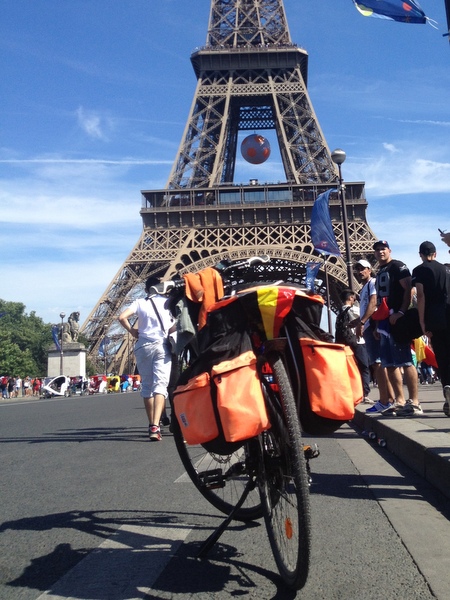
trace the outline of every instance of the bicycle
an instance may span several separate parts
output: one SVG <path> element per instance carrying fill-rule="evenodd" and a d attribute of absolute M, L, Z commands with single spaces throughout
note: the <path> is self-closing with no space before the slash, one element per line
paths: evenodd
<path fill-rule="evenodd" d="M 292 589 L 301 589 L 306 583 L 309 569 L 311 534 L 309 495 L 309 459 L 319 454 L 316 450 L 303 446 L 299 416 L 299 407 L 301 400 L 301 376 L 296 366 L 298 359 L 295 341 L 297 337 L 292 321 L 286 318 L 280 321 L 279 331 L 273 339 L 261 339 L 261 324 L 250 310 L 242 321 L 241 306 L 233 312 L 233 304 L 257 290 L 284 290 L 291 300 L 302 290 L 299 285 L 276 280 L 274 285 L 268 284 L 268 273 L 258 273 L 258 266 L 271 264 L 267 257 L 254 257 L 247 260 L 215 265 L 224 280 L 225 296 L 209 311 L 210 334 L 215 331 L 214 319 L 219 319 L 219 328 L 223 325 L 227 312 L 231 314 L 230 328 L 245 329 L 251 341 L 251 347 L 257 357 L 257 372 L 270 426 L 254 436 L 237 443 L 226 442 L 215 451 L 215 442 L 187 445 L 178 419 L 172 418 L 172 430 L 178 452 L 188 475 L 203 496 L 227 517 L 202 546 L 199 555 L 204 557 L 233 519 L 248 521 L 264 517 L 271 548 L 282 579 Z M 200 371 L 206 354 L 201 352 L 208 334 L 200 331 L 188 347 L 190 367 L 197 366 Z M 155 285 L 154 291 L 168 295 L 175 300 L 184 293 L 184 280 L 176 280 Z M 176 414 L 171 396 L 172 415 Z"/>

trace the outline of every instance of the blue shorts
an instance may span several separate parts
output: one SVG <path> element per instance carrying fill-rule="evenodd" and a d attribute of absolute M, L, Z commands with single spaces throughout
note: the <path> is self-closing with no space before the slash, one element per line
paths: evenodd
<path fill-rule="evenodd" d="M 373 329 L 369 327 L 364 330 L 363 335 L 365 342 L 366 349 L 369 361 L 369 365 L 380 363 L 380 340 L 375 338 L 373 334 Z"/>
<path fill-rule="evenodd" d="M 413 365 L 412 358 L 411 347 L 409 343 L 403 344 L 396 343 L 392 336 L 388 336 L 381 334 L 380 338 L 380 349 L 381 367 L 408 367 Z"/>

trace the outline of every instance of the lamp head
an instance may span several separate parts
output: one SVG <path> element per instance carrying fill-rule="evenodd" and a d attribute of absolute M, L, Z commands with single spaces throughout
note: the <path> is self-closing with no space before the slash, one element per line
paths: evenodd
<path fill-rule="evenodd" d="M 64 319 L 65 315 L 65 313 L 63 312 L 60 313 L 60 318 L 63 319 Z"/>
<path fill-rule="evenodd" d="M 346 152 L 339 148 L 334 150 L 331 154 L 331 158 L 334 163 L 338 165 L 342 165 L 346 159 Z"/>

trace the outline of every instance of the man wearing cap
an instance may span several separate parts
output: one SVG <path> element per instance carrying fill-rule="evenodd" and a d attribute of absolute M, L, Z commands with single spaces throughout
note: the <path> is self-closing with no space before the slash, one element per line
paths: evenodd
<path fill-rule="evenodd" d="M 417 305 L 421 327 L 424 334 L 429 337 L 433 348 L 438 366 L 445 402 L 443 408 L 445 415 L 450 417 L 450 269 L 436 260 L 436 247 L 431 241 L 425 241 L 420 244 L 419 253 L 422 263 L 413 269 L 412 278 L 417 291 Z"/>
<path fill-rule="evenodd" d="M 372 269 L 371 265 L 367 260 L 361 259 L 355 263 L 354 267 L 356 278 L 363 286 L 359 293 L 360 301 L 360 319 L 356 326 L 356 335 L 364 339 L 370 367 L 372 371 L 373 379 L 377 382 L 380 396 L 377 407 L 382 410 L 386 409 L 389 403 L 389 399 L 393 397 L 393 393 L 392 388 L 388 381 L 385 369 L 380 367 L 380 344 L 379 337 L 374 335 L 374 329 L 371 325 L 370 318 L 376 309 L 377 303 L 377 293 L 375 284 L 376 280 L 372 275 Z M 363 400 L 366 402 L 370 401 L 367 397 Z M 375 411 L 369 408 L 369 412 L 375 412 Z"/>
<path fill-rule="evenodd" d="M 377 301 L 379 306 L 382 302 L 386 302 L 390 316 L 377 322 L 377 330 L 380 335 L 380 350 L 381 366 L 386 367 L 388 378 L 392 386 L 396 403 L 392 406 L 386 405 L 387 412 L 391 411 L 398 416 L 421 416 L 423 412 L 418 400 L 418 382 L 417 371 L 412 361 L 410 343 L 401 343 L 396 341 L 391 334 L 391 328 L 397 321 L 403 317 L 411 302 L 412 279 L 410 271 L 403 262 L 392 258 L 390 246 L 386 240 L 378 240 L 373 247 L 379 266 L 379 270 L 376 277 Z M 405 401 L 403 389 L 402 370 L 406 386 L 408 390 L 409 398 Z"/>

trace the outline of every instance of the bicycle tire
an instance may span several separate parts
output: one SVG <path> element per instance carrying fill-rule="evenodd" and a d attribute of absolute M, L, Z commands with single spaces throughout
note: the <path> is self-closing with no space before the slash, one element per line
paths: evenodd
<path fill-rule="evenodd" d="M 217 455 L 209 452 L 200 445 L 186 445 L 177 421 L 173 416 L 172 429 L 177 451 L 188 476 L 205 499 L 213 506 L 224 514 L 229 515 L 241 497 L 251 475 L 251 469 L 245 467 L 243 471 L 224 481 L 224 486 L 215 488 L 205 487 L 200 473 L 218 471 L 225 473 L 233 465 L 239 462 L 244 465 L 246 448 L 245 443 L 239 450 L 228 455 Z M 244 505 L 234 514 L 234 519 L 246 522 L 262 518 L 263 514 L 260 495 L 257 487 L 249 493 Z"/>
<path fill-rule="evenodd" d="M 273 386 L 268 391 L 268 408 L 272 426 L 269 431 L 261 436 L 261 441 L 264 445 L 264 435 L 271 444 L 271 452 L 263 448 L 262 471 L 259 484 L 267 532 L 274 557 L 281 576 L 288 587 L 298 590 L 304 586 L 308 577 L 311 541 L 311 526 L 308 479 L 300 426 L 291 385 L 280 354 L 272 351 L 268 357 L 277 391 L 273 391 Z"/>

